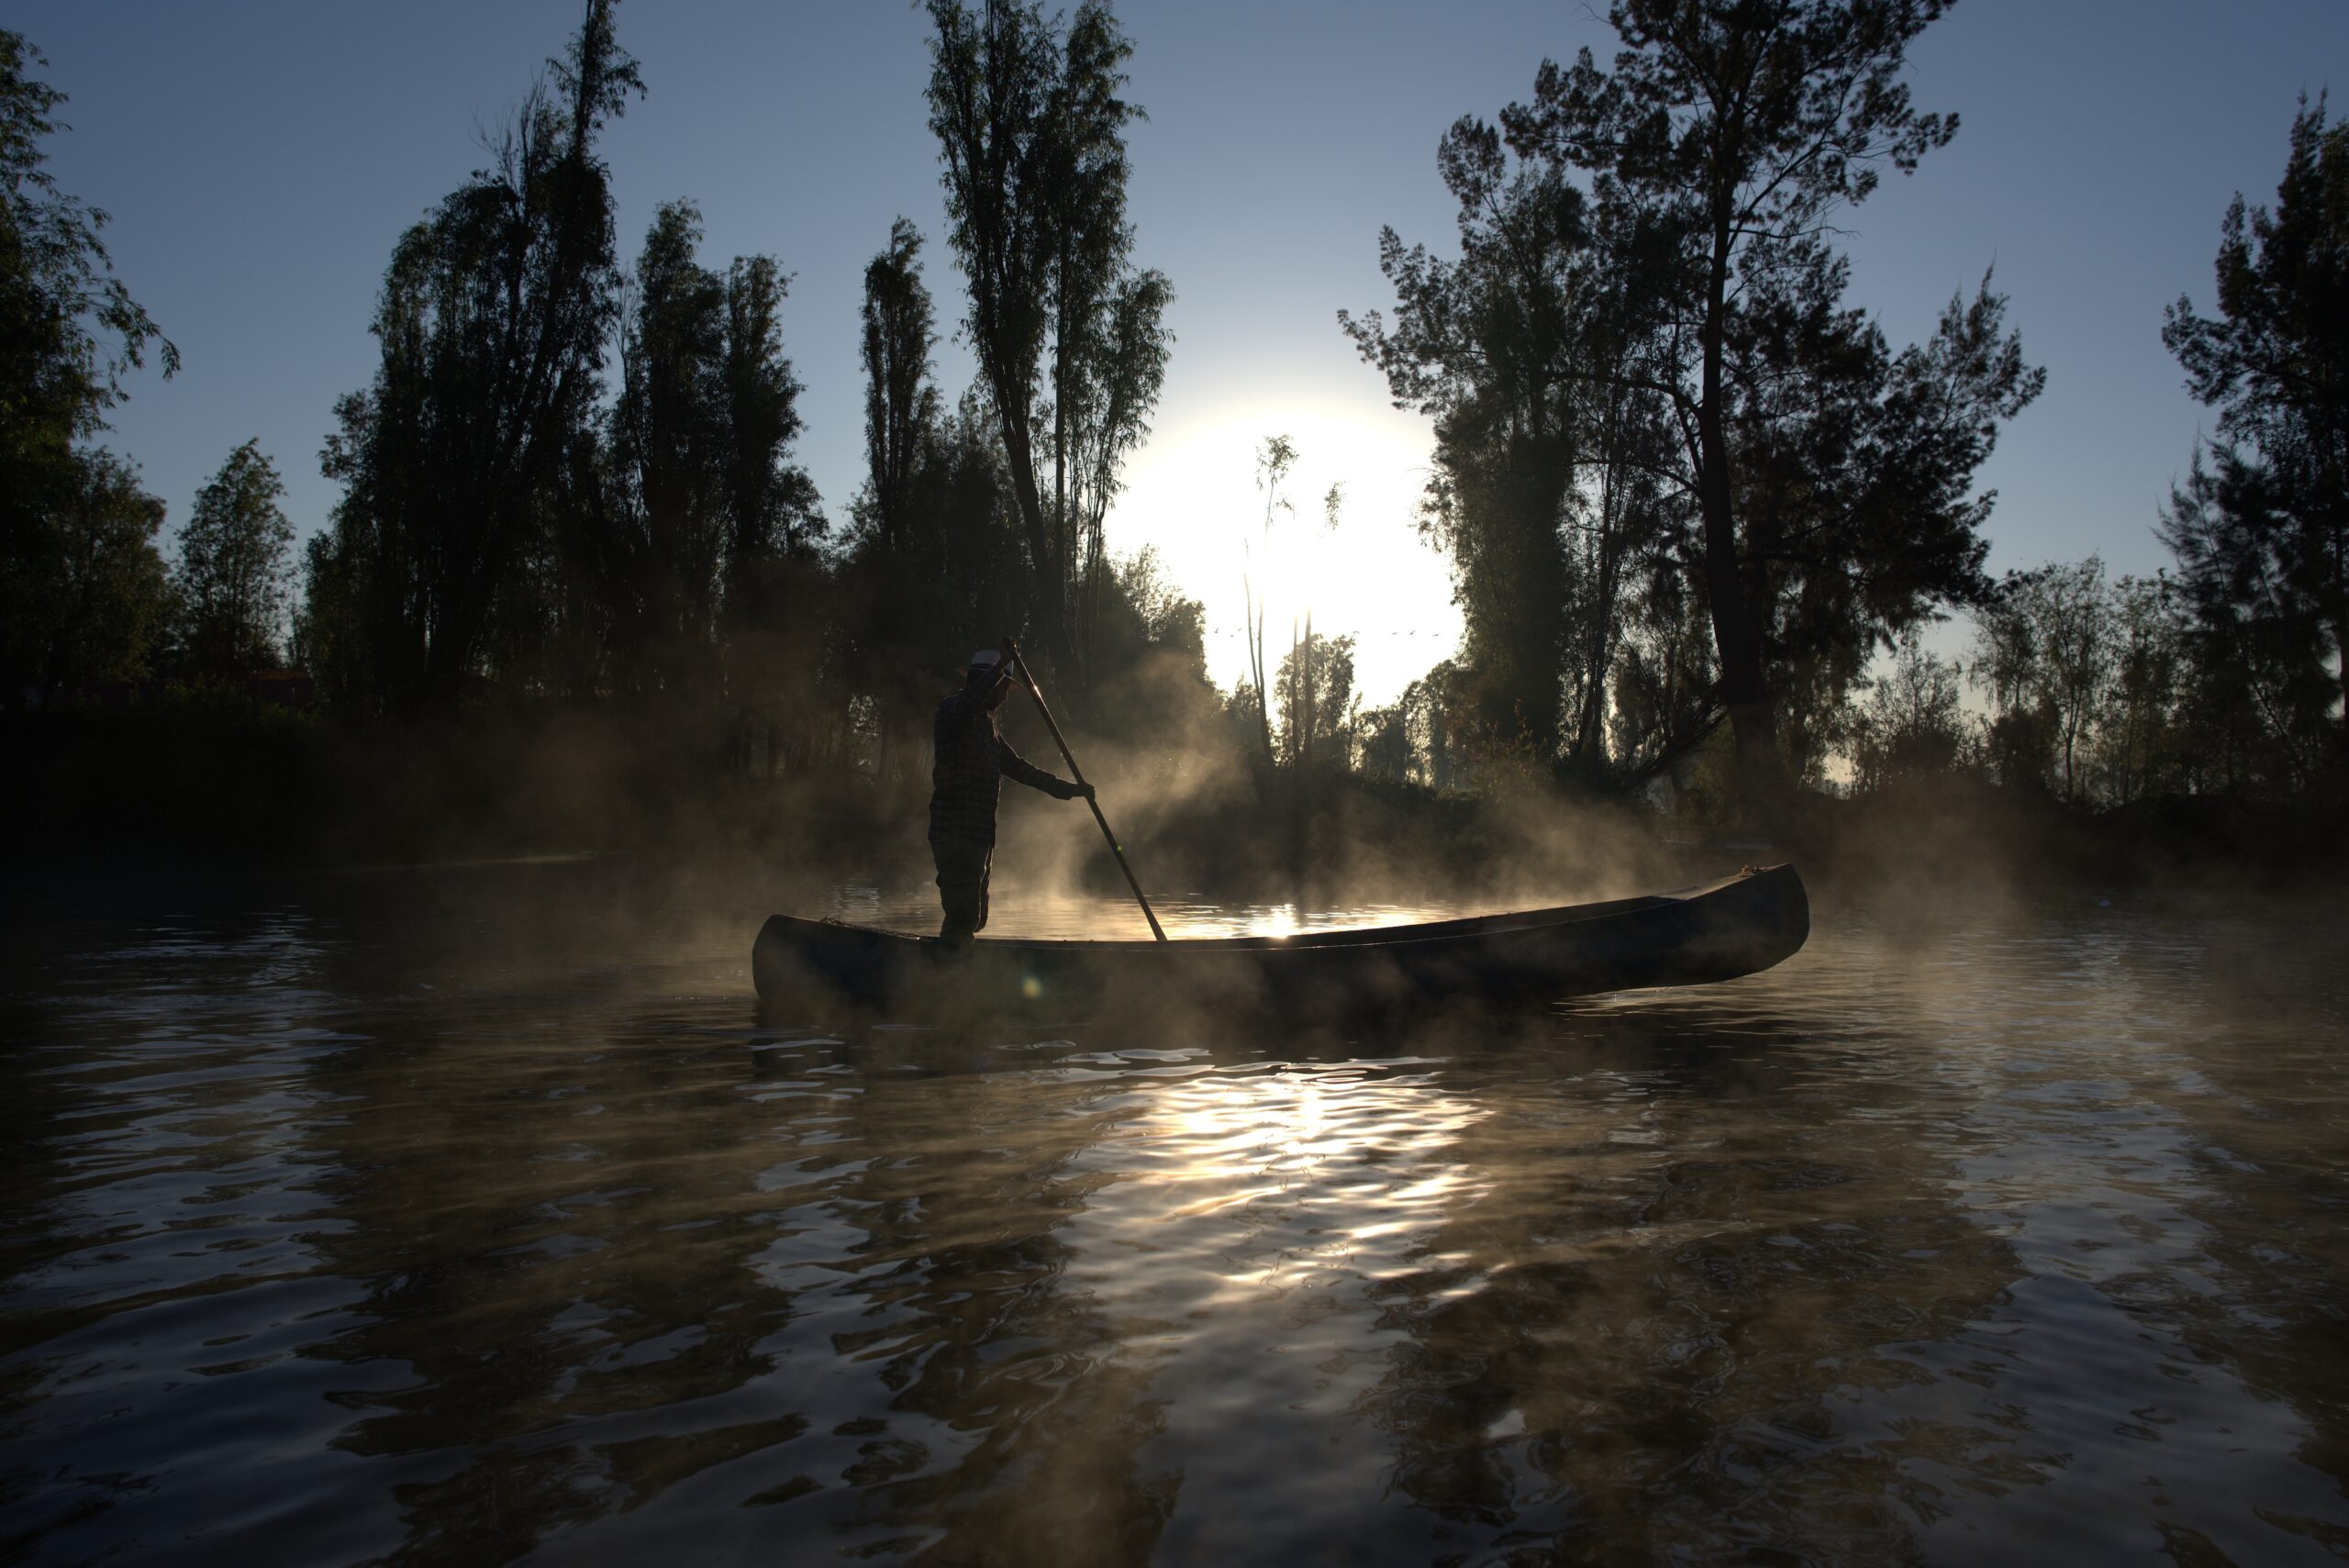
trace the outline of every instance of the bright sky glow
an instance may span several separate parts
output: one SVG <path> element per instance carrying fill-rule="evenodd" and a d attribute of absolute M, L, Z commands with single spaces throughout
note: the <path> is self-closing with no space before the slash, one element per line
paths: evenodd
<path fill-rule="evenodd" d="M 1154 547 L 1171 576 L 1188 586 L 1207 605 L 1209 673 L 1227 688 L 1247 676 L 1241 573 L 1251 573 L 1264 601 L 1264 651 L 1268 677 L 1308 616 L 1318 634 L 1355 637 L 1357 682 L 1384 697 L 1419 676 L 1456 643 L 1460 628 L 1445 558 L 1419 538 L 1412 515 L 1428 473 L 1426 421 L 1375 406 L 1291 402 L 1269 396 L 1253 404 L 1230 402 L 1199 417 L 1163 426 L 1130 473 L 1130 488 L 1116 511 L 1122 548 Z M 1258 453 L 1270 435 L 1287 435 L 1298 453 L 1278 493 L 1288 505 L 1266 524 L 1267 495 L 1257 484 Z M 1342 487 L 1336 527 L 1326 519 L 1325 497 L 1332 484 Z"/>
<path fill-rule="evenodd" d="M 1426 425 L 1388 408 L 1384 384 L 1335 328 L 1336 310 L 1392 307 L 1375 249 L 1380 225 L 1448 252 L 1453 220 L 1432 156 L 1447 124 L 1526 96 L 1541 59 L 1614 47 L 1600 5 L 1537 0 L 1123 0 L 1118 10 L 1137 43 L 1130 94 L 1151 117 L 1131 136 L 1138 260 L 1172 276 L 1175 344 L 1154 438 L 1136 457 L 1108 529 L 1119 552 L 1153 542 L 1209 613 L 1211 668 L 1227 684 L 1239 666 L 1239 540 L 1262 515 L 1252 456 L 1264 436 L 1286 432 L 1301 451 L 1266 626 L 1273 658 L 1308 604 L 1319 629 L 1357 635 L 1364 700 L 1377 705 L 1450 651 L 1459 625 L 1443 562 L 1419 544 L 1409 516 L 1425 477 Z M 577 21 L 577 0 L 414 0 L 395 7 L 284 4 L 284 0 L 8 0 L 0 17 L 43 50 L 74 128 L 50 148 L 61 186 L 108 210 L 117 272 L 186 355 L 179 379 L 138 378 L 111 438 L 181 522 L 196 490 L 237 444 L 256 436 L 284 475 L 297 528 L 321 527 L 337 495 L 315 464 L 336 396 L 366 384 L 376 350 L 365 328 L 393 242 L 483 160 L 481 128 L 499 123 Z M 1877 312 L 1897 345 L 1929 334 L 1937 310 L 1991 266 L 2049 391 L 2007 433 L 1980 481 L 2001 497 L 1988 528 L 1995 570 L 2102 553 L 2115 571 L 2150 572 L 2166 560 L 2151 528 L 2207 423 L 2158 339 L 2162 308 L 2184 292 L 2208 311 L 2221 217 L 2234 194 L 2271 201 L 2297 95 L 2320 92 L 2349 59 L 2349 6 L 2339 0 L 1962 0 L 1912 50 L 1918 105 L 1962 115 L 1957 140 L 1847 217 L 1854 302 Z M 608 134 L 623 255 L 632 260 L 658 202 L 689 195 L 707 217 L 706 261 L 771 252 L 794 277 L 784 332 L 806 391 L 800 454 L 833 517 L 844 516 L 864 467 L 856 319 L 863 269 L 900 214 L 920 226 L 943 331 L 963 313 L 925 114 L 926 19 L 912 3 L 625 0 L 618 26 L 651 91 Z M 937 368 L 950 400 L 970 381 L 969 355 L 942 340 Z M 1334 479 L 1348 495 L 1338 532 L 1320 535 L 1319 497 Z"/>

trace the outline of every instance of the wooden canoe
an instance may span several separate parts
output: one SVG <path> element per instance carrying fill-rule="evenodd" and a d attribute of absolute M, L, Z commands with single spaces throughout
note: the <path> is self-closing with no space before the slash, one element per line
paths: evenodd
<path fill-rule="evenodd" d="M 753 945 L 753 977 L 766 1004 L 831 999 L 865 1008 L 1066 1016 L 1100 1006 L 1181 1003 L 1220 1006 L 1274 1005 L 1351 1010 L 1460 1000 L 1520 1005 L 1614 991 L 1715 982 L 1765 970 L 1800 950 L 1809 930 L 1807 892 L 1792 865 L 1779 865 L 1663 895 L 1397 927 L 1177 941 L 980 939 L 952 953 L 933 939 L 840 922 L 776 915 L 767 919 Z"/>

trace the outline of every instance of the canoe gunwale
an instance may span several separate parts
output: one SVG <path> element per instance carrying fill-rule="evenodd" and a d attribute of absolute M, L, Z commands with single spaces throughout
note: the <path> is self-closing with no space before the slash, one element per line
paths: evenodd
<path fill-rule="evenodd" d="M 1484 939 L 1608 919 L 1694 901 L 1764 873 L 1745 873 L 1672 892 L 1597 903 L 1503 912 L 1407 925 L 1210 938 L 1177 938 L 1163 943 L 1150 939 L 974 938 L 975 950 L 1004 955 L 1030 952 L 1073 957 L 1152 953 L 1243 953 L 1388 948 Z M 937 945 L 937 938 L 836 919 L 780 916 L 793 930 L 816 937 L 826 932 L 926 948 Z"/>

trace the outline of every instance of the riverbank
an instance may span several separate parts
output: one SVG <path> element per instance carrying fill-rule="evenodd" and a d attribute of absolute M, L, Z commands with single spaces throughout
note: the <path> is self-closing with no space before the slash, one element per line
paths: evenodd
<path fill-rule="evenodd" d="M 857 873 L 883 880 L 926 879 L 925 780 L 912 764 L 884 777 L 847 756 L 818 757 L 775 774 L 771 756 L 579 710 L 529 706 L 438 725 L 349 727 L 227 691 L 184 691 L 135 706 L 9 717 L 0 728 L 12 764 L 0 778 L 0 856 L 18 871 L 157 867 L 284 870 L 611 853 L 768 877 Z M 1753 860 L 1795 859 L 1809 875 L 1965 893 L 2064 883 L 2121 887 L 2164 881 L 2293 887 L 2336 876 L 2349 862 L 2349 828 L 2320 806 L 2203 796 L 2165 797 L 2097 814 L 1956 773 L 1913 780 L 1858 799 L 1806 792 L 1777 833 L 1527 784 L 1482 792 L 1442 791 L 1335 772 L 1266 778 L 1202 746 L 1155 749 L 1073 736 L 1145 887 L 1213 896 L 1275 896 L 1314 904 L 1442 897 L 1495 906 L 1566 902 L 1673 884 Z M 1115 894 L 1123 882 L 1082 811 L 1008 789 L 999 860 L 1032 884 Z"/>

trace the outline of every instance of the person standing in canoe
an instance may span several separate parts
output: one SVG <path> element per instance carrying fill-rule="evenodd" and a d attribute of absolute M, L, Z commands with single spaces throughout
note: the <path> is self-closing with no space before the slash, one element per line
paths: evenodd
<path fill-rule="evenodd" d="M 972 655 L 963 686 L 941 702 L 934 722 L 933 787 L 928 829 L 943 910 L 941 941 L 956 946 L 968 941 L 988 920 L 988 886 L 1001 778 L 1007 777 L 1063 800 L 1093 797 L 1092 785 L 1071 784 L 1024 761 L 1000 735 L 993 716 L 1010 692 L 1013 669 L 998 650 L 981 650 Z"/>

